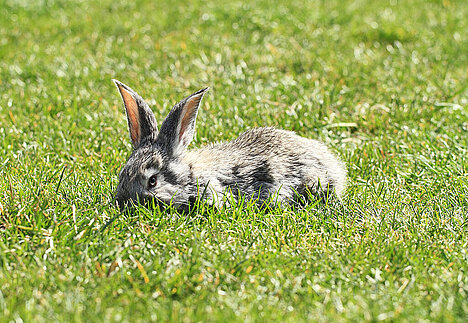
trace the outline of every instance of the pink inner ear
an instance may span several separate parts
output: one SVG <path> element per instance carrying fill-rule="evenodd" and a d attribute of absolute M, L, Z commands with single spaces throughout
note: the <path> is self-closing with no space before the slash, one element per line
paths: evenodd
<path fill-rule="evenodd" d="M 126 110 L 129 123 L 129 128 L 131 139 L 134 144 L 138 143 L 140 139 L 140 132 L 139 117 L 138 106 L 135 100 L 130 93 L 123 88 L 119 86 L 120 91 L 122 95 Z"/>
<path fill-rule="evenodd" d="M 185 105 L 183 109 L 183 117 L 181 121 L 181 123 L 179 135 L 179 142 L 181 142 L 184 135 L 191 122 L 195 116 L 197 109 L 197 107 L 201 99 L 201 96 L 196 96 L 189 99 L 188 100 Z"/>

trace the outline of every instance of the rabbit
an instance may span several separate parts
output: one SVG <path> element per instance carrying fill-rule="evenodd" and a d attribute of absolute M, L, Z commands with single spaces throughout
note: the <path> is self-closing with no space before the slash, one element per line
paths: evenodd
<path fill-rule="evenodd" d="M 280 203 L 289 203 L 299 197 L 306 197 L 310 194 L 318 195 L 334 191 L 339 198 L 342 194 L 346 183 L 346 172 L 345 165 L 319 141 L 298 136 L 294 132 L 267 127 L 248 130 L 232 141 L 212 144 L 202 148 L 191 150 L 186 150 L 194 135 L 196 119 L 202 98 L 209 88 L 202 89 L 185 98 L 173 107 L 158 130 L 156 118 L 146 102 L 131 88 L 117 80 L 113 80 L 119 91 L 124 103 L 133 150 L 127 162 L 120 172 L 116 196 L 117 204 L 122 208 L 129 202 L 140 202 L 155 200 L 182 209 L 199 198 L 220 207 L 227 201 L 237 201 L 241 198 L 253 199 L 260 206 L 273 196 Z"/>

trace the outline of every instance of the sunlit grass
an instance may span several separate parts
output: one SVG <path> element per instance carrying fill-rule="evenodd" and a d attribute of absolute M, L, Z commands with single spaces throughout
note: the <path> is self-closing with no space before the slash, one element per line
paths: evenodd
<path fill-rule="evenodd" d="M 464 1 L 259 1 L 254 3 L 199 1 L 6 1 L 0 2 L 0 314 L 2 321 L 18 320 L 29 321 L 288 321 L 463 321 L 468 316 L 468 218 L 468 108 L 467 71 L 468 61 L 467 6 Z M 134 88 L 151 106 L 160 121 L 175 102 L 201 88 L 211 86 L 200 111 L 193 146 L 236 138 L 244 129 L 269 125 L 292 130 L 303 136 L 322 140 L 346 162 L 350 181 L 343 200 L 309 204 L 303 208 L 273 206 L 260 209 L 248 201 L 219 209 L 202 204 L 189 215 L 178 214 L 173 208 L 149 210 L 138 206 L 133 213 L 120 213 L 113 200 L 119 170 L 130 152 L 126 121 L 118 93 L 110 80 L 115 77 Z"/>

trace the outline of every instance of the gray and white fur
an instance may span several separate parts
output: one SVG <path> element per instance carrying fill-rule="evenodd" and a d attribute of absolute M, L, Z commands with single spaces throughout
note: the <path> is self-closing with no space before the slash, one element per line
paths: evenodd
<path fill-rule="evenodd" d="M 259 206 L 272 197 L 280 203 L 288 203 L 311 193 L 319 195 L 334 191 L 339 197 L 345 188 L 346 180 L 346 170 L 344 164 L 320 142 L 301 137 L 292 132 L 271 127 L 257 128 L 246 131 L 233 141 L 213 144 L 199 149 L 186 150 L 194 135 L 196 119 L 201 100 L 208 88 L 198 91 L 182 100 L 173 107 L 163 122 L 159 131 L 154 114 L 142 98 L 130 88 L 117 80 L 113 80 L 120 92 L 125 107 L 133 149 L 132 154 L 120 173 L 116 196 L 117 203 L 122 207 L 130 201 L 145 201 L 154 199 L 158 202 L 171 203 L 178 208 L 183 208 L 200 198 L 219 206 L 228 201 L 237 200 L 242 197 L 248 200 L 254 199 Z"/>

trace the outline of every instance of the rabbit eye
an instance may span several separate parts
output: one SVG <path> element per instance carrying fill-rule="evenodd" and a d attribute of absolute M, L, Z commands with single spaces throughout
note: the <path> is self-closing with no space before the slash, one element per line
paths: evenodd
<path fill-rule="evenodd" d="M 149 179 L 148 182 L 148 186 L 150 189 L 155 187 L 157 183 L 157 177 L 156 175 L 152 175 Z"/>

